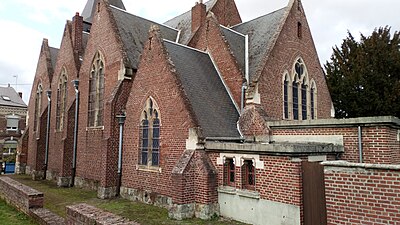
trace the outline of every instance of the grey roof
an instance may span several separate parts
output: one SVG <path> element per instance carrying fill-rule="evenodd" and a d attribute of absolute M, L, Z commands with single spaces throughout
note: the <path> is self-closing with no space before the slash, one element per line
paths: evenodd
<path fill-rule="evenodd" d="M 239 118 L 239 114 L 222 81 L 210 57 L 207 53 L 202 52 L 174 43 L 165 40 L 164 43 L 171 59 L 175 66 L 178 77 L 189 100 L 205 137 L 232 137 L 239 138 L 240 135 L 237 129 L 237 122 Z"/>
<path fill-rule="evenodd" d="M 131 64 L 132 68 L 137 69 L 139 61 L 139 58 L 143 49 L 143 47 L 148 37 L 148 33 L 151 25 L 157 25 L 159 26 L 162 37 L 168 40 L 175 41 L 178 35 L 178 31 L 174 29 L 140 17 L 131 14 L 125 11 L 112 7 L 110 7 L 111 11 L 114 16 L 120 36 Z"/>
<path fill-rule="evenodd" d="M 55 68 L 58 56 L 59 49 L 51 47 L 49 47 L 51 62 L 53 71 Z"/>
<path fill-rule="evenodd" d="M 179 43 L 186 44 L 188 43 L 191 37 L 191 10 L 188 11 L 180 15 L 165 22 L 164 24 L 177 29 L 181 31 L 180 36 Z M 205 3 L 207 12 L 213 7 L 217 0 L 210 0 Z"/>
<path fill-rule="evenodd" d="M 0 87 L 0 106 L 7 106 L 18 107 L 27 108 L 27 106 L 17 92 L 11 87 Z"/>
<path fill-rule="evenodd" d="M 260 65 L 267 52 L 269 52 L 270 48 L 274 46 L 270 45 L 273 43 L 276 37 L 275 37 L 284 18 L 285 14 L 287 8 L 286 7 L 271 13 L 247 22 L 232 27 L 232 29 L 240 33 L 249 35 L 249 72 L 250 80 L 252 81 L 256 74 L 259 67 L 264 65 Z"/>
<path fill-rule="evenodd" d="M 92 20 L 96 10 L 99 0 L 88 0 L 82 13 L 83 20 L 87 22 L 92 23 Z M 122 1 L 123 0 L 108 0 L 109 4 L 119 8 L 125 10 L 125 7 Z"/>
<path fill-rule="evenodd" d="M 223 26 L 221 26 L 221 29 L 225 38 L 228 42 L 230 49 L 235 57 L 244 75 L 245 69 L 245 36 L 241 34 Z"/>

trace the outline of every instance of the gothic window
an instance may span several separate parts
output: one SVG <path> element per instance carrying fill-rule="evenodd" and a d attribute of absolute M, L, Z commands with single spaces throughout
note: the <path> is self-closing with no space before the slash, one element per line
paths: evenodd
<path fill-rule="evenodd" d="M 305 83 L 303 82 L 301 86 L 301 100 L 302 116 L 302 120 L 307 120 L 307 87 Z"/>
<path fill-rule="evenodd" d="M 92 127 L 103 126 L 103 117 L 104 85 L 104 61 L 102 57 L 98 51 L 94 58 L 90 73 L 89 86 L 88 119 L 88 126 Z"/>
<path fill-rule="evenodd" d="M 41 101 L 43 89 L 42 91 L 42 86 L 43 85 L 39 84 L 37 90 L 35 98 L 35 103 L 34 120 L 34 131 L 37 131 L 39 127 L 39 120 L 41 108 Z"/>
<path fill-rule="evenodd" d="M 67 74 L 65 68 L 63 68 L 60 78 L 57 91 L 57 99 L 56 118 L 56 129 L 60 132 L 63 128 L 65 115 L 66 106 L 67 90 Z"/>
<path fill-rule="evenodd" d="M 242 168 L 242 188 L 245 189 L 251 190 L 255 190 L 255 168 L 254 164 L 252 160 L 244 160 Z"/>
<path fill-rule="evenodd" d="M 228 158 L 225 160 L 224 167 L 224 185 L 231 186 L 235 186 L 235 166 L 233 158 Z"/>
<path fill-rule="evenodd" d="M 284 75 L 283 88 L 283 105 L 284 115 L 284 119 L 289 119 L 289 83 L 290 79 L 288 74 L 286 74 Z"/>
<path fill-rule="evenodd" d="M 142 113 L 140 125 L 140 164 L 148 166 L 159 166 L 160 158 L 160 117 L 158 107 L 152 98 L 148 98 L 145 105 L 144 109 Z"/>
<path fill-rule="evenodd" d="M 309 87 L 308 74 L 303 60 L 300 57 L 296 62 L 294 66 L 293 85 L 292 89 L 293 105 L 293 119 L 296 120 L 302 119 L 303 120 L 307 120 L 308 116 L 309 108 Z"/>
<path fill-rule="evenodd" d="M 297 80 L 295 80 L 292 85 L 293 104 L 293 118 L 294 120 L 298 120 L 299 118 L 299 111 L 298 94 L 298 86 L 299 84 Z"/>

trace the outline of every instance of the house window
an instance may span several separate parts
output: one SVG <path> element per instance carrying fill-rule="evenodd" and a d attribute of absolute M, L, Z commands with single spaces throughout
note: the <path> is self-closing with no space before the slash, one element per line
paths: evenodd
<path fill-rule="evenodd" d="M 233 158 L 229 158 L 225 160 L 224 167 L 224 185 L 231 186 L 235 186 L 235 166 Z"/>
<path fill-rule="evenodd" d="M 34 120 L 34 131 L 37 131 L 39 127 L 39 119 L 40 115 L 41 107 L 42 90 L 42 85 L 40 84 L 39 83 L 35 97 L 35 103 Z"/>
<path fill-rule="evenodd" d="M 302 105 L 302 120 L 307 120 L 307 88 L 306 84 L 303 83 L 301 86 L 301 97 L 302 101 L 301 99 Z"/>
<path fill-rule="evenodd" d="M 160 158 L 160 117 L 158 107 L 152 98 L 148 98 L 145 105 L 144 109 L 142 113 L 140 125 L 140 164 L 150 166 L 159 166 Z"/>
<path fill-rule="evenodd" d="M 19 123 L 19 121 L 20 117 L 15 115 L 8 115 L 7 117 L 6 115 L 7 125 L 7 131 L 18 131 Z"/>
<path fill-rule="evenodd" d="M 98 51 L 94 58 L 90 73 L 89 86 L 88 119 L 88 127 L 97 127 L 103 125 L 103 112 L 104 90 L 104 61 L 102 57 Z"/>
<path fill-rule="evenodd" d="M 60 78 L 57 91 L 57 99 L 56 118 L 56 128 L 59 132 L 63 129 L 65 114 L 66 107 L 67 89 L 67 77 L 65 68 L 63 68 Z"/>
<path fill-rule="evenodd" d="M 255 190 L 255 169 L 254 164 L 252 160 L 244 160 L 242 168 L 242 183 L 243 189 L 254 190 Z"/>
<path fill-rule="evenodd" d="M 284 119 L 289 119 L 289 77 L 287 73 L 284 78 L 283 87 L 283 96 L 284 114 Z"/>

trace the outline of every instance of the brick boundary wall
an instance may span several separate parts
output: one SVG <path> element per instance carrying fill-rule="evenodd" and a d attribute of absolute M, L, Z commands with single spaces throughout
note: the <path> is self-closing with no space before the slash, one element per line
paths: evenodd
<path fill-rule="evenodd" d="M 80 204 L 71 206 L 67 206 L 67 214 L 66 225 L 104 225 L 109 224 L 130 225 L 139 225 L 141 224 L 131 221 L 124 218 L 102 210 L 90 205 L 84 203 Z"/>
<path fill-rule="evenodd" d="M 327 213 L 328 224 L 397 224 L 400 220 L 400 165 L 364 164 L 341 161 L 322 163 L 324 171 Z"/>
<path fill-rule="evenodd" d="M 4 176 L 0 176 L 0 196 L 4 199 L 9 203 L 13 205 L 27 214 L 29 214 L 30 209 L 35 208 L 42 208 L 44 201 L 43 193 L 31 188 L 16 181 L 8 177 Z"/>

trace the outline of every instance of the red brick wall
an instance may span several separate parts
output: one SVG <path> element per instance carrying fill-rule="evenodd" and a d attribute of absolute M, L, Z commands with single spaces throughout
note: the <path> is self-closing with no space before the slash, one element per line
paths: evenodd
<path fill-rule="evenodd" d="M 370 169 L 350 167 L 333 167 L 325 166 L 325 187 L 327 210 L 328 224 L 396 224 L 400 219 L 400 174 L 399 169 Z"/>
<path fill-rule="evenodd" d="M 297 7 L 297 0 L 294 5 L 289 14 L 273 49 L 262 72 L 259 82 L 259 92 L 261 96 L 261 103 L 269 116 L 279 120 L 283 118 L 283 74 L 287 71 L 292 74 L 295 61 L 299 56 L 303 59 L 308 71 L 309 80 L 314 79 L 316 83 L 318 95 L 317 98 L 317 118 L 330 118 L 331 112 L 331 98 L 329 92 L 315 47 L 309 26 L 303 10 L 299 11 Z M 303 31 L 302 38 L 298 38 L 297 31 L 297 22 L 301 22 Z"/>
<path fill-rule="evenodd" d="M 264 162 L 264 169 L 256 169 L 256 173 L 255 178 L 256 182 L 255 189 L 260 195 L 261 199 L 299 206 L 302 204 L 302 194 L 301 161 L 297 162 L 293 162 L 291 157 L 281 156 L 263 156 L 261 155 L 259 160 Z M 209 156 L 214 164 L 215 167 L 218 172 L 218 186 L 223 186 L 223 165 L 219 165 L 216 163 L 220 153 L 209 153 Z M 238 167 L 239 163 L 237 160 L 235 170 L 235 187 L 238 189 L 242 189 L 242 174 L 241 167 Z"/>
<path fill-rule="evenodd" d="M 70 123 L 74 124 L 74 113 L 70 119 L 68 111 L 70 107 L 74 107 L 75 95 L 75 90 L 72 81 L 73 80 L 77 79 L 79 65 L 76 65 L 75 57 L 78 57 L 74 50 L 72 32 L 73 26 L 74 24 L 68 21 L 65 26 L 64 33 L 57 59 L 56 67 L 55 68 L 52 83 L 52 96 L 50 124 L 49 159 L 48 169 L 55 175 L 64 177 L 70 174 L 72 163 L 71 158 L 64 158 L 65 154 L 72 154 L 66 152 L 67 150 L 72 151 L 73 139 L 67 137 L 67 127 L 71 125 L 67 123 Z M 65 67 L 67 78 L 67 93 L 65 111 L 63 124 L 63 128 L 60 132 L 56 127 L 57 103 L 57 96 L 61 73 Z"/>
<path fill-rule="evenodd" d="M 173 196 L 174 190 L 171 190 L 172 185 L 171 174 L 173 169 L 186 148 L 186 139 L 188 138 L 189 128 L 196 127 L 191 111 L 192 110 L 184 93 L 181 85 L 171 65 L 167 60 L 164 48 L 160 42 L 158 34 L 154 31 L 152 34 L 152 46 L 150 51 L 148 43 L 145 45 L 138 71 L 134 79 L 129 100 L 126 109 L 127 116 L 125 127 L 122 186 L 141 190 L 145 190 L 167 196 L 173 197 L 175 202 L 177 196 Z M 139 161 L 139 127 L 141 119 L 141 114 L 145 106 L 145 102 L 150 95 L 158 105 L 161 125 L 160 128 L 160 166 L 161 172 L 151 172 L 137 169 L 136 167 Z M 188 178 L 190 181 L 190 173 Z M 180 187 L 173 187 L 176 189 Z"/>
<path fill-rule="evenodd" d="M 214 13 L 218 20 L 220 24 L 221 24 L 228 27 L 233 26 L 242 22 L 241 18 L 234 0 L 218 0 L 215 4 L 211 10 Z"/>
<path fill-rule="evenodd" d="M 111 146 L 109 142 L 112 130 L 112 121 L 116 119 L 113 117 L 111 104 L 115 97 L 113 94 L 118 86 L 118 73 L 121 67 L 123 56 L 122 47 L 121 43 L 116 34 L 116 26 L 108 9 L 104 4 L 100 4 L 100 11 L 94 18 L 89 39 L 85 51 L 85 56 L 80 69 L 79 77 L 80 83 L 79 87 L 80 93 L 79 126 L 78 136 L 77 169 L 77 176 L 83 178 L 91 180 L 100 181 L 103 187 L 107 186 L 106 177 L 106 167 L 110 151 L 115 151 L 115 149 L 107 149 Z M 90 71 L 94 56 L 99 50 L 104 58 L 105 68 L 104 110 L 103 120 L 104 128 L 87 128 L 88 120 L 88 107 L 89 77 Z"/>
<path fill-rule="evenodd" d="M 374 126 L 372 127 L 362 127 L 363 157 L 363 161 L 367 163 L 394 164 L 399 164 L 400 153 L 399 148 L 400 144 L 397 140 L 397 129 L 386 127 L 388 126 Z M 358 127 L 337 127 L 315 128 L 276 129 L 272 127 L 272 135 L 342 135 L 344 144 L 344 152 L 341 156 L 341 159 L 351 162 L 359 162 L 358 133 Z"/>
<path fill-rule="evenodd" d="M 29 119 L 30 117 L 28 126 L 30 127 L 29 131 L 28 152 L 29 157 L 28 160 L 28 165 L 34 170 L 42 170 L 42 166 L 44 162 L 44 157 L 45 145 L 43 144 L 45 141 L 46 130 L 47 106 L 48 102 L 46 94 L 46 91 L 50 89 L 51 84 L 51 80 L 53 73 L 53 69 L 51 63 L 48 41 L 45 38 L 43 41 L 35 76 L 28 107 Z M 34 127 L 35 100 L 37 89 L 39 84 L 41 84 L 43 89 L 41 100 L 41 117 L 37 119 L 41 122 L 38 130 L 34 131 Z M 39 147 L 39 143 L 41 146 Z"/>

